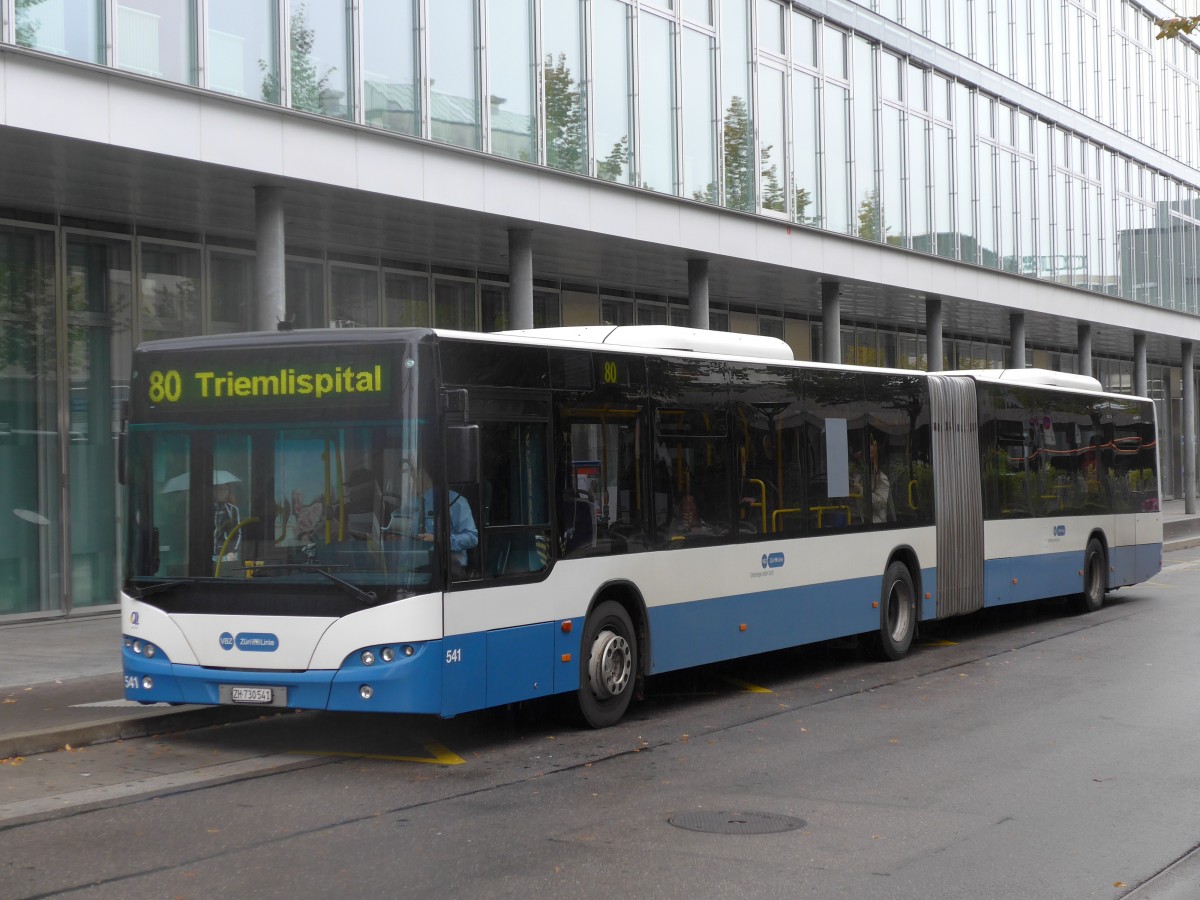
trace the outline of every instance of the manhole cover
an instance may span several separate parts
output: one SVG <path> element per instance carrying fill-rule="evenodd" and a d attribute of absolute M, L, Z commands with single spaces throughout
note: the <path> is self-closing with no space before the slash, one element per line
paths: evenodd
<path fill-rule="evenodd" d="M 790 816 L 757 812 L 744 813 L 739 812 L 713 811 L 686 813 L 674 816 L 669 819 L 670 824 L 683 829 L 714 834 L 765 834 L 786 832 L 803 828 L 807 824 L 804 820 Z"/>

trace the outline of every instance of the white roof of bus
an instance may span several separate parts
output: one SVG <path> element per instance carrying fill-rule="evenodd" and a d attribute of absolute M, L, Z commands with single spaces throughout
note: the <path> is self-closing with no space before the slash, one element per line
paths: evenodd
<path fill-rule="evenodd" d="M 557 327 L 500 332 L 506 335 L 625 347 L 641 350 L 651 349 L 670 350 L 739 357 L 794 361 L 794 355 L 789 345 L 778 338 L 664 325 L 623 326 L 601 325 Z"/>

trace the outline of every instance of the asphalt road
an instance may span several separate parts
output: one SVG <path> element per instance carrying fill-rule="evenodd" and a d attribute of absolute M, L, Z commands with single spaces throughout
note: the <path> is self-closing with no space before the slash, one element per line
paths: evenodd
<path fill-rule="evenodd" d="M 864 663 L 849 647 L 821 646 L 651 679 L 647 698 L 616 728 L 593 733 L 562 725 L 546 703 L 442 720 L 301 713 L 48 754 L 0 767 L 0 897 L 118 898 L 452 896 L 921 898 L 1186 898 L 1200 895 L 1200 741 L 1195 740 L 1200 684 L 1200 550 L 1170 553 L 1165 571 L 1151 583 L 1112 594 L 1101 612 L 1076 618 L 1054 603 L 996 611 L 930 628 L 909 658 L 893 664 Z"/>

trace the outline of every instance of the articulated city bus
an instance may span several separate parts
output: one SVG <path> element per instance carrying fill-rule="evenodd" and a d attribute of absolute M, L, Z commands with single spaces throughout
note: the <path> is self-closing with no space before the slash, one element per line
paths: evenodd
<path fill-rule="evenodd" d="M 1080 611 L 1098 610 L 1107 591 L 1144 580 L 1162 567 L 1154 405 L 1145 399 L 1102 392 L 1094 379 L 1030 370 L 936 374 L 795 362 L 786 344 L 772 339 L 663 327 L 593 326 L 490 335 L 411 329 L 318 330 L 190 338 L 146 343 L 135 351 L 129 417 L 120 444 L 129 500 L 123 615 L 125 696 L 140 701 L 451 715 L 551 695 L 566 695 L 592 727 L 616 723 L 648 675 L 830 639 L 856 636 L 877 657 L 896 660 L 908 651 L 919 623 L 1009 603 L 1070 595 Z"/>

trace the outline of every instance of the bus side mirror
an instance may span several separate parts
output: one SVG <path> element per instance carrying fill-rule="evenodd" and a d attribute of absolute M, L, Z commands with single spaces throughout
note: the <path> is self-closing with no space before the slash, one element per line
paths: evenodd
<path fill-rule="evenodd" d="M 478 481 L 480 450 L 480 442 L 479 425 L 470 425 L 451 426 L 446 429 L 446 481 L 450 484 L 474 483 Z"/>

